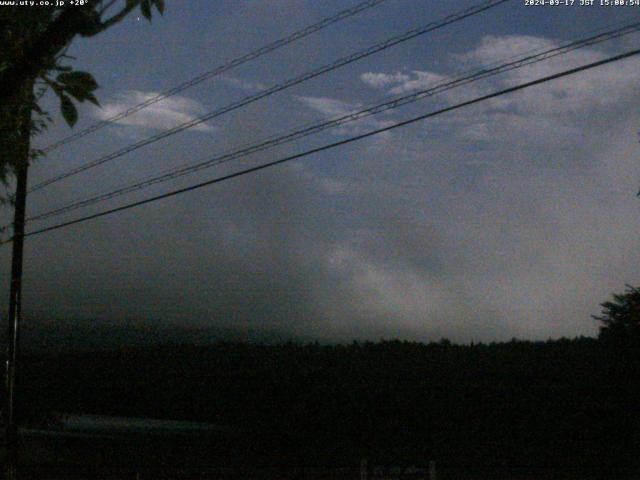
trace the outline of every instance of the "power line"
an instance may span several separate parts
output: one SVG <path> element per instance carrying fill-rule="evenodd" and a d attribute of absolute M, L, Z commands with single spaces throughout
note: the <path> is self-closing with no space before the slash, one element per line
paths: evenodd
<path fill-rule="evenodd" d="M 491 69 L 486 68 L 467 76 L 463 76 L 449 82 L 444 82 L 429 89 L 423 90 L 376 105 L 370 106 L 360 111 L 337 117 L 321 123 L 312 124 L 288 134 L 270 139 L 196 164 L 170 169 L 150 178 L 128 184 L 122 187 L 39 214 L 29 217 L 30 221 L 41 220 L 110 199 L 159 183 L 167 181 L 251 154 L 278 145 L 285 143 L 328 129 L 419 100 L 469 83 L 557 56 L 579 48 L 592 45 L 638 31 L 640 23 L 636 23 L 573 42 L 510 62 Z"/>
<path fill-rule="evenodd" d="M 193 127 L 271 95 L 344 66 L 422 35 L 495 7 L 511 0 L 489 0 L 450 15 L 440 20 L 406 32 L 337 60 L 332 63 L 310 71 L 252 95 L 244 98 L 197 118 L 155 135 L 147 138 L 104 156 L 43 181 L 30 188 L 29 193 L 39 190 L 47 186 L 120 157 L 126 154 L 175 134 Z"/>
<path fill-rule="evenodd" d="M 504 89 L 493 93 L 482 96 L 412 118 L 392 125 L 296 154 L 292 155 L 270 162 L 179 189 L 121 206 L 37 230 L 26 233 L 25 237 L 32 236 L 63 228 L 150 203 L 215 184 L 307 156 L 344 145 L 388 131 L 455 110 L 550 81 L 634 56 L 640 54 L 640 49 L 636 49 L 598 61 L 587 64 Z M 8 240 L 2 243 L 12 241 Z"/>
<path fill-rule="evenodd" d="M 326 121 L 305 126 L 287 134 L 276 136 L 252 145 L 214 157 L 198 163 L 170 169 L 145 179 L 134 182 L 110 191 L 87 198 L 29 217 L 28 221 L 42 220 L 56 216 L 107 200 L 160 183 L 240 158 L 332 128 L 365 118 L 388 110 L 397 108 L 417 101 L 464 85 L 549 59 L 582 48 L 623 36 L 640 30 L 640 21 L 585 38 L 575 40 L 559 46 L 542 51 L 536 49 L 536 53 L 520 57 L 513 61 L 500 64 L 493 68 L 483 68 L 467 75 L 462 74 L 453 80 L 378 104 L 372 105 L 358 111 L 335 117 Z"/>
<path fill-rule="evenodd" d="M 367 0 L 352 7 L 304 28 L 242 56 L 228 62 L 150 98 L 139 104 L 129 108 L 102 121 L 96 123 L 76 133 L 63 138 L 42 149 L 45 154 L 61 146 L 75 141 L 112 123 L 127 117 L 149 106 L 167 98 L 243 64 L 319 31 L 344 19 L 348 18 L 388 0 Z"/>
<path fill-rule="evenodd" d="M 162 133 L 152 136 L 80 166 L 41 182 L 30 188 L 29 193 L 36 191 L 56 182 L 120 157 L 137 149 L 165 138 L 247 105 L 263 98 L 351 63 L 401 43 L 494 7 L 510 0 L 490 0 L 448 16 L 443 19 L 409 31 L 337 60 L 332 63 L 293 78 L 257 93 L 239 100 L 205 115 L 184 123 Z"/>

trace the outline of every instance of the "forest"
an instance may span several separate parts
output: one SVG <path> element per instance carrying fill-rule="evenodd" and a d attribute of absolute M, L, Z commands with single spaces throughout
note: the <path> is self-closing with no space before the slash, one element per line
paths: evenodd
<path fill-rule="evenodd" d="M 457 345 L 445 339 L 427 344 L 396 340 L 335 345 L 285 343 L 277 345 L 221 342 L 211 345 L 175 345 L 127 347 L 111 351 L 27 355 L 20 381 L 24 424 L 38 426 L 56 412 L 192 420 L 230 426 L 242 434 L 225 443 L 238 461 L 267 464 L 350 465 L 362 457 L 381 464 L 423 465 L 434 459 L 443 471 L 485 472 L 494 479 L 498 473 L 548 471 L 565 472 L 568 478 L 590 478 L 589 475 L 630 474 L 638 467 L 637 447 L 640 443 L 640 421 L 637 384 L 640 377 L 640 358 L 636 345 L 608 341 L 603 336 L 599 339 L 585 337 L 534 342 L 516 340 L 501 343 Z"/>

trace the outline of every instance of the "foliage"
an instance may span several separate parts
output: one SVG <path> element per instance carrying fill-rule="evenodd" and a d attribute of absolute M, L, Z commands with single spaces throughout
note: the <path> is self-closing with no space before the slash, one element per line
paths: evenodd
<path fill-rule="evenodd" d="M 44 7 L 4 6 L 0 8 L 0 44 L 4 46 L 0 51 L 0 182 L 6 185 L 20 162 L 29 161 L 20 153 L 24 150 L 20 125 L 24 124 L 24 116 L 31 114 L 31 135 L 44 131 L 52 117 L 37 104 L 49 88 L 59 98 L 62 116 L 71 128 L 77 121 L 78 114 L 75 102 L 88 101 L 98 106 L 94 91 L 99 87 L 93 76 L 87 72 L 75 70 L 64 62 L 73 58 L 65 54 L 69 44 L 77 36 L 92 37 L 118 23 L 137 7 L 145 18 L 151 19 L 153 6 L 161 15 L 164 11 L 164 0 L 86 0 L 83 5 L 49 6 Z M 25 100 L 20 93 L 25 85 L 34 84 L 34 90 L 31 100 Z M 30 150 L 30 159 L 40 156 L 42 152 Z M 26 101 L 30 105 L 25 114 L 24 106 Z"/>
<path fill-rule="evenodd" d="M 640 347 L 640 288 L 633 287 L 627 284 L 625 293 L 619 294 L 613 294 L 613 301 L 608 301 L 601 304 L 602 308 L 602 316 L 593 316 L 593 318 L 601 322 L 600 333 L 599 338 L 604 341 L 620 345 L 624 345 L 636 347 Z"/>
<path fill-rule="evenodd" d="M 635 406 L 640 372 L 638 358 L 614 356 L 602 343 L 589 337 L 541 342 L 513 341 L 505 343 L 463 345 L 441 342 L 427 344 L 398 341 L 367 342 L 344 345 L 267 345 L 220 343 L 209 346 L 180 345 L 33 356 L 25 362 L 23 382 L 24 399 L 34 416 L 49 411 L 192 420 L 216 423 L 270 437 L 236 449 L 250 452 L 252 462 L 282 459 L 316 465 L 352 464 L 367 455 L 372 464 L 401 465 L 422 464 L 435 459 L 441 472 L 448 466 L 477 470 L 485 468 L 497 479 L 495 468 L 550 468 L 560 479 L 565 471 L 582 479 L 602 468 L 638 467 L 636 448 L 640 439 L 640 417 Z"/>

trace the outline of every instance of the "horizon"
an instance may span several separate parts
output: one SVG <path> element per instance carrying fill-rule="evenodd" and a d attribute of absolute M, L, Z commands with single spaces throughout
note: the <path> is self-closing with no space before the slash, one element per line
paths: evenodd
<path fill-rule="evenodd" d="M 233 329 L 201 325 L 187 326 L 179 324 L 168 324 L 156 321 L 138 322 L 104 322 L 97 326 L 88 319 L 42 320 L 27 319 L 23 327 L 21 348 L 25 354 L 63 354 L 118 351 L 122 348 L 140 350 L 160 348 L 183 347 L 205 348 L 226 345 L 278 347 L 288 345 L 303 347 L 318 345 L 324 347 L 351 346 L 355 344 L 362 346 L 393 342 L 408 343 L 422 345 L 445 344 L 462 347 L 499 345 L 513 342 L 539 344 L 567 341 L 598 340 L 597 336 L 578 335 L 571 337 L 564 336 L 533 339 L 513 337 L 509 339 L 456 341 L 447 337 L 418 339 L 410 337 L 394 336 L 371 338 L 316 338 L 301 336 L 295 337 L 282 332 L 255 329 L 243 332 Z M 1 332 L 0 339 L 5 337 L 5 332 Z"/>

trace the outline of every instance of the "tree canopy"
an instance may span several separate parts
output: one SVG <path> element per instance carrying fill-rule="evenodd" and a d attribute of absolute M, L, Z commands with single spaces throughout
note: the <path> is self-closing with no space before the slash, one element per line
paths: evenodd
<path fill-rule="evenodd" d="M 256 436 L 241 435 L 241 443 L 230 441 L 225 450 L 208 449 L 206 462 L 255 464 L 353 465 L 365 456 L 372 465 L 423 465 L 436 459 L 439 479 L 498 478 L 574 479 L 633 478 L 622 470 L 639 467 L 637 449 L 640 432 L 640 416 L 635 413 L 640 372 L 638 358 L 615 355 L 597 339 L 587 338 L 463 345 L 440 341 L 426 344 L 396 340 L 335 345 L 286 343 L 278 345 L 243 344 L 219 342 L 209 345 L 176 344 L 135 346 L 131 330 L 123 329 L 119 347 L 73 351 L 25 356 L 24 379 L 25 416 L 36 429 L 49 412 L 192 420 L 224 425 Z M 59 348 L 60 343 L 52 341 L 53 330 L 42 331 L 43 348 Z"/>
<path fill-rule="evenodd" d="M 93 92 L 99 87 L 91 73 L 75 70 L 66 63 L 73 58 L 66 54 L 69 44 L 76 36 L 91 37 L 106 30 L 122 20 L 131 12 L 139 7 L 142 15 L 150 20 L 153 6 L 161 15 L 164 10 L 164 0 L 83 0 L 58 6 L 3 6 L 0 10 L 0 41 L 3 47 L 0 53 L 0 180 L 6 185 L 19 164 L 28 160 L 22 155 L 24 115 L 31 114 L 31 135 L 41 132 L 51 120 L 50 114 L 39 107 L 38 102 L 47 90 L 51 89 L 59 97 L 62 116 L 71 127 L 76 123 L 78 116 L 74 102 L 88 101 L 99 104 Z M 30 150 L 30 157 L 38 156 L 38 152 Z M 33 95 L 25 96 L 25 90 L 32 91 Z"/>
<path fill-rule="evenodd" d="M 624 344 L 632 346 L 640 346 L 640 288 L 627 285 L 625 293 L 619 294 L 613 294 L 613 301 L 608 301 L 601 304 L 602 311 L 600 316 L 593 316 L 593 318 L 601 322 L 599 339 L 618 344 Z"/>

